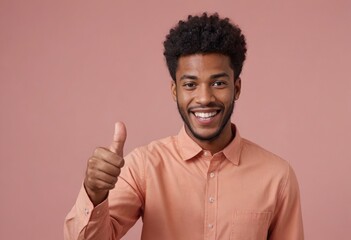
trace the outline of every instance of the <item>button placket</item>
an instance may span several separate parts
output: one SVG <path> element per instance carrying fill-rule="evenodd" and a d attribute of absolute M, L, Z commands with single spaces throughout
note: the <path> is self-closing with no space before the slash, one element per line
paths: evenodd
<path fill-rule="evenodd" d="M 218 180 L 217 178 L 218 174 L 217 174 L 216 170 L 219 165 L 220 161 L 219 162 L 216 158 L 212 158 L 210 164 L 207 176 L 206 193 L 206 202 L 205 207 L 206 207 L 205 211 L 206 215 L 205 224 L 206 228 L 205 233 L 206 239 L 215 239 L 216 233 L 216 229 L 217 207 L 217 184 Z"/>

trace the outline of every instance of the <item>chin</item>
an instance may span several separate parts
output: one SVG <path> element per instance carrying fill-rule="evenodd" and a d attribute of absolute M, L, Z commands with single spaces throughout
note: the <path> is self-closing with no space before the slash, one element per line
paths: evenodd
<path fill-rule="evenodd" d="M 212 141 L 220 137 L 221 134 L 223 129 L 218 129 L 215 131 L 213 131 L 205 133 L 201 133 L 201 131 L 197 131 L 192 128 L 189 128 L 190 131 L 195 138 L 201 141 Z"/>

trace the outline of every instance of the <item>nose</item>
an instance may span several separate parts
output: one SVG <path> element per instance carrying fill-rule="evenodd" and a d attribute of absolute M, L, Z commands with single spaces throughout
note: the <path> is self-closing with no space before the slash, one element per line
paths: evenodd
<path fill-rule="evenodd" d="M 203 106 L 206 106 L 213 101 L 214 101 L 214 96 L 212 90 L 209 86 L 200 86 L 197 88 L 196 95 L 196 103 L 197 103 Z"/>

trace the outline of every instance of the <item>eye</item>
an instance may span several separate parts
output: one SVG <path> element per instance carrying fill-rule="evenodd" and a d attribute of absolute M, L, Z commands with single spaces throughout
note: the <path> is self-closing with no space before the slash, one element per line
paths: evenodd
<path fill-rule="evenodd" d="M 223 88 L 228 84 L 226 82 L 222 81 L 215 81 L 212 85 L 215 87 L 219 88 Z"/>
<path fill-rule="evenodd" d="M 196 86 L 197 85 L 193 82 L 185 82 L 183 85 L 184 88 L 190 90 L 195 88 Z"/>

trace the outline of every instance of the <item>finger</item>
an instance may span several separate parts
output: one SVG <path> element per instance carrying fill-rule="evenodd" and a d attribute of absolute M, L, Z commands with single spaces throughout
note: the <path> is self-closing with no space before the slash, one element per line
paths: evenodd
<path fill-rule="evenodd" d="M 99 179 L 90 179 L 90 177 L 87 181 L 87 182 L 86 186 L 93 191 L 95 191 L 95 192 L 107 190 L 107 191 L 113 189 L 115 186 L 115 184 L 110 183 L 103 181 Z"/>
<path fill-rule="evenodd" d="M 97 180 L 99 180 L 107 184 L 114 185 L 117 181 L 118 177 L 116 176 L 111 175 L 101 171 L 99 171 L 94 173 L 94 177 L 91 177 Z"/>
<path fill-rule="evenodd" d="M 100 161 L 102 162 L 97 161 L 95 162 L 102 164 L 105 162 L 111 164 L 116 167 L 120 168 L 123 167 L 124 163 L 124 161 L 123 157 L 119 156 L 115 153 L 112 152 L 105 148 L 99 147 L 100 148 L 96 148 L 93 154 L 92 159 L 102 160 Z"/>
<path fill-rule="evenodd" d="M 122 157 L 123 157 L 123 150 L 124 144 L 126 140 L 127 134 L 125 125 L 121 122 L 116 122 L 115 127 L 115 133 L 114 131 L 113 141 L 109 148 L 110 150 L 111 151 Z"/>
<path fill-rule="evenodd" d="M 120 167 L 116 167 L 116 166 L 109 163 L 105 163 L 107 164 L 100 164 L 95 166 L 95 169 L 98 171 L 100 171 L 104 173 L 114 177 L 118 177 L 121 171 Z"/>

